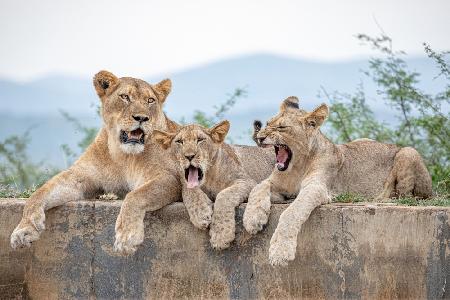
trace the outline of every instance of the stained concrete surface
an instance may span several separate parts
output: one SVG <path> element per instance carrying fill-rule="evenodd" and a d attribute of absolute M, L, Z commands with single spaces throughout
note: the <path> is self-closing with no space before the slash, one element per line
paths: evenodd
<path fill-rule="evenodd" d="M 239 208 L 237 215 L 238 224 L 236 241 L 230 249 L 218 252 L 210 248 L 208 232 L 194 229 L 182 203 L 175 203 L 155 213 L 146 213 L 145 241 L 135 254 L 129 257 L 118 256 L 112 250 L 114 238 L 114 224 L 122 202 L 83 201 L 70 204 L 48 211 L 46 223 L 47 229 L 30 249 L 11 250 L 8 237 L 20 219 L 25 200 L 1 199 L 0 204 L 0 299 L 155 299 L 188 298 L 269 299 L 302 298 L 327 299 L 345 298 L 349 299 L 450 298 L 450 229 L 449 222 L 450 208 L 434 207 L 413 207 L 329 204 L 317 208 L 302 228 L 298 239 L 297 258 L 286 267 L 271 267 L 268 262 L 269 241 L 282 211 L 286 208 L 287 204 L 274 204 L 269 223 L 262 233 L 251 237 L 243 230 L 241 222 L 244 205 Z"/>

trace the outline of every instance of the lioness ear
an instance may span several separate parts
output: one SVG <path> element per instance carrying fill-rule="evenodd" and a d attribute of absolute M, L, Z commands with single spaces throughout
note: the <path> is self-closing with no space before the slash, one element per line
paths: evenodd
<path fill-rule="evenodd" d="M 222 143 L 224 140 L 229 130 L 230 126 L 230 125 L 229 121 L 225 120 L 215 125 L 210 129 L 209 128 L 209 133 L 213 141 L 217 143 Z"/>
<path fill-rule="evenodd" d="M 103 70 L 102 70 L 95 75 L 93 79 L 93 83 L 97 93 L 99 97 L 102 97 L 107 93 L 113 90 L 114 86 L 115 87 L 119 80 L 115 75 L 110 72 Z"/>
<path fill-rule="evenodd" d="M 174 136 L 174 134 L 169 133 L 162 131 L 157 130 L 153 130 L 152 135 L 154 140 L 158 143 L 165 149 L 169 148 L 169 147 Z"/>
<path fill-rule="evenodd" d="M 310 113 L 309 114 L 306 119 L 308 127 L 309 126 L 315 128 L 321 126 L 324 121 L 327 117 L 329 113 L 329 110 L 327 105 L 326 104 L 322 104 L 316 108 Z"/>
<path fill-rule="evenodd" d="M 283 101 L 280 106 L 280 111 L 286 111 L 286 110 L 291 108 L 295 109 L 299 109 L 299 100 L 298 98 L 294 96 L 290 96 Z"/>
<path fill-rule="evenodd" d="M 165 79 L 155 85 L 153 87 L 155 91 L 158 95 L 157 95 L 159 99 L 162 103 L 164 102 L 171 91 L 172 84 L 170 79 Z"/>

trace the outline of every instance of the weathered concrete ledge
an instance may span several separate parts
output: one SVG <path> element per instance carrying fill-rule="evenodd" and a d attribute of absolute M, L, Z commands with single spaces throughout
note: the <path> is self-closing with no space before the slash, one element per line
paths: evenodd
<path fill-rule="evenodd" d="M 21 217 L 24 200 L 4 199 L 0 201 L 0 298 L 66 299 L 73 298 L 125 299 L 136 298 L 228 298 L 236 299 L 278 298 L 450 298 L 450 229 L 449 222 L 450 208 L 329 204 L 316 209 L 301 231 L 298 242 L 297 258 L 286 268 L 273 268 L 268 263 L 268 248 L 270 239 L 280 214 L 287 205 L 279 204 L 274 205 L 268 227 L 262 233 L 249 238 L 239 222 L 236 243 L 228 250 L 217 252 L 211 249 L 207 232 L 199 231 L 192 226 L 182 203 L 175 203 L 155 213 L 148 213 L 146 217 L 146 239 L 135 255 L 127 258 L 115 255 L 112 251 L 115 221 L 121 202 L 86 201 L 74 203 L 49 211 L 46 223 L 47 229 L 42 236 L 31 248 L 14 251 L 9 247 L 9 236 Z M 244 205 L 239 210 L 237 220 L 241 221 Z"/>

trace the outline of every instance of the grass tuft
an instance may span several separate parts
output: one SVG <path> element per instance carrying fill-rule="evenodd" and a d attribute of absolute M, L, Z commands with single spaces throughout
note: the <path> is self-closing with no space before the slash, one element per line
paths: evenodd
<path fill-rule="evenodd" d="M 20 189 L 16 187 L 9 185 L 0 185 L 0 198 L 28 198 L 35 192 L 38 187 L 34 185 L 30 188 L 24 189 Z"/>
<path fill-rule="evenodd" d="M 341 203 L 352 203 L 365 202 L 366 200 L 365 198 L 360 195 L 352 193 L 347 192 L 345 193 L 340 194 L 333 198 L 332 202 Z"/>

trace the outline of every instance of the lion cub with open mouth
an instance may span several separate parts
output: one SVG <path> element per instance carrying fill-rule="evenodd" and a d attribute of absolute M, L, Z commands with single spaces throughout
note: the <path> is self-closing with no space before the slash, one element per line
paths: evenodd
<path fill-rule="evenodd" d="M 342 193 L 353 193 L 380 200 L 394 196 L 409 195 L 426 198 L 432 195 L 431 179 L 419 153 L 411 147 L 402 148 L 398 146 L 380 143 L 369 139 L 362 139 L 341 145 L 335 145 L 318 130 L 328 115 L 328 107 L 324 104 L 309 112 L 299 109 L 297 97 L 288 97 L 281 105 L 279 114 L 268 121 L 266 127 L 255 135 L 258 146 L 274 148 L 277 162 L 275 168 L 270 176 L 259 184 L 251 191 L 243 219 L 244 228 L 250 233 L 257 233 L 267 223 L 271 205 L 270 198 L 276 196 L 295 197 L 294 201 L 281 215 L 276 229 L 270 241 L 269 260 L 272 265 L 284 265 L 295 258 L 298 234 L 302 225 L 317 206 L 329 202 L 332 196 Z M 255 122 L 255 130 L 259 131 L 261 123 Z"/>
<path fill-rule="evenodd" d="M 256 181 L 247 174 L 233 148 L 224 142 L 230 126 L 229 121 L 223 121 L 209 129 L 198 125 L 188 125 L 181 127 L 178 131 L 171 133 L 153 130 L 154 139 L 166 149 L 170 148 L 171 153 L 176 161 L 182 186 L 182 198 L 190 217 L 191 222 L 199 229 L 205 229 L 210 225 L 211 246 L 218 250 L 228 248 L 235 237 L 235 208 L 246 200 L 252 188 L 256 185 Z M 210 199 L 215 199 L 214 206 Z"/>

